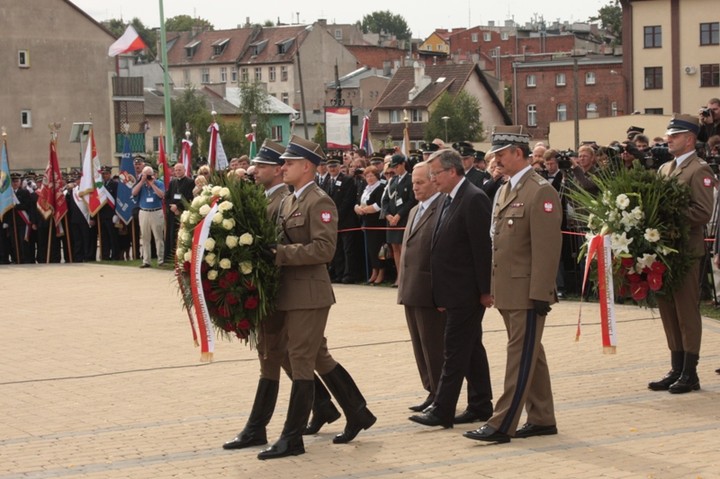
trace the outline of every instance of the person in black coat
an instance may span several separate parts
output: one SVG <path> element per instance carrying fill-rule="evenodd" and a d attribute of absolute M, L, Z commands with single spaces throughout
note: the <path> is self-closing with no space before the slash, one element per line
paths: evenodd
<path fill-rule="evenodd" d="M 96 218 L 99 224 L 99 229 L 101 236 L 101 260 L 120 260 L 119 239 L 119 235 L 118 230 L 115 226 L 115 222 L 119 220 L 115 215 L 115 209 L 114 202 L 117 196 L 118 182 L 112 178 L 111 167 L 106 166 L 101 169 L 102 178 L 105 188 L 112 197 L 114 203 L 106 202 L 98 213 Z"/>
<path fill-rule="evenodd" d="M 367 184 L 363 191 L 357 204 L 354 209 L 358 216 L 362 218 L 363 228 L 380 228 L 386 225 L 385 219 L 380 217 L 381 203 L 385 186 L 380 180 L 382 174 L 375 166 L 370 166 L 364 169 L 363 174 Z M 378 254 L 385 240 L 385 231 L 378 229 L 366 229 L 364 233 L 365 237 L 365 248 L 372 273 L 366 284 L 381 284 L 384 280 L 384 266 L 383 261 L 379 259 Z"/>
<path fill-rule="evenodd" d="M 331 280 L 336 283 L 352 284 L 360 278 L 360 272 L 361 248 L 357 229 L 361 225 L 354 210 L 356 195 L 356 188 L 354 180 L 340 171 L 340 159 L 332 158 L 326 162 L 329 174 L 328 187 L 328 195 L 333 199 L 338 211 L 338 223 L 337 246 L 334 258 L 331 264 Z M 342 231 L 344 230 L 356 230 L 354 231 Z"/>
<path fill-rule="evenodd" d="M 183 163 L 176 163 L 173 168 L 173 173 L 174 177 L 170 182 L 165 198 L 165 219 L 166 223 L 165 234 L 165 260 L 170 262 L 174 261 L 177 239 L 180 223 L 180 216 L 185 209 L 183 200 L 190 202 L 193 198 L 193 189 L 195 185 L 193 179 L 186 176 Z"/>

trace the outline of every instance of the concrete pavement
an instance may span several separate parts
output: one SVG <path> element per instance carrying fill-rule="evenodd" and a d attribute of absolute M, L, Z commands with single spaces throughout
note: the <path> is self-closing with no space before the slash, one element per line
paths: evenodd
<path fill-rule="evenodd" d="M 198 350 L 193 347 L 186 313 L 182 311 L 171 271 L 88 264 L 0 266 L 0 338 L 0 479 L 94 478 L 395 478 L 720 478 L 720 377 L 713 372 L 720 366 L 720 323 L 706 318 L 699 371 L 702 389 L 694 394 L 674 395 L 649 391 L 645 384 L 667 372 L 669 358 L 658 313 L 631 306 L 618 306 L 618 354 L 602 354 L 597 304 L 583 305 L 584 329 L 580 342 L 574 340 L 579 303 L 565 301 L 555 306 L 548 320 L 544 341 L 552 376 L 559 432 L 557 436 L 513 440 L 510 444 L 488 445 L 462 438 L 462 432 L 475 427 L 459 426 L 454 429 L 426 428 L 408 421 L 408 407 L 424 398 L 411 350 L 402 309 L 395 302 L 396 289 L 338 284 L 335 289 L 338 302 L 332 309 L 327 331 L 331 352 L 355 378 L 378 422 L 347 445 L 332 445 L 331 438 L 343 428 L 344 418 L 305 440 L 306 455 L 271 461 L 256 460 L 257 448 L 225 452 L 220 446 L 242 429 L 252 402 L 258 375 L 256 352 L 238 343 L 218 342 L 213 364 L 200 364 Z M 484 321 L 484 342 L 488 351 L 496 398 L 501 393 L 504 371 L 505 331 L 498 311 L 489 310 Z M 271 442 L 281 433 L 291 383 L 283 377 L 276 413 L 267 431 Z"/>

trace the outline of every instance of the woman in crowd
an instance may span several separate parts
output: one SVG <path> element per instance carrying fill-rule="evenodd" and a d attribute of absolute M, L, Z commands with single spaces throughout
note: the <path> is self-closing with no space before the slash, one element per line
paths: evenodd
<path fill-rule="evenodd" d="M 381 200 L 385 186 L 380 180 L 380 171 L 374 166 L 365 167 L 363 174 L 367 185 L 364 189 L 360 198 L 359 202 L 355 207 L 355 211 L 361 219 L 364 227 L 369 228 L 385 227 L 385 220 L 380 218 Z M 382 261 L 379 259 L 378 254 L 385 238 L 385 231 L 381 229 L 368 229 L 364 231 L 365 237 L 366 250 L 372 272 L 367 284 L 381 284 L 384 279 L 384 269 Z"/>

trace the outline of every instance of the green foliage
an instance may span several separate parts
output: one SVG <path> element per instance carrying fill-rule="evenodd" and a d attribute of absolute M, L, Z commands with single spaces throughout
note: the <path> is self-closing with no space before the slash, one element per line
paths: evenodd
<path fill-rule="evenodd" d="M 478 100 L 463 90 L 454 97 L 447 93 L 443 94 L 438 100 L 429 118 L 425 132 L 425 141 L 431 141 L 435 138 L 446 139 L 446 125 L 447 127 L 447 142 L 451 143 L 461 141 L 479 142 L 484 140 L 484 127 L 480 117 L 480 105 Z M 449 117 L 447 123 L 442 117 Z"/>
<path fill-rule="evenodd" d="M 313 136 L 312 141 L 324 147 L 326 147 L 326 136 L 324 128 L 322 124 L 318 123 L 316 127 L 315 135 Z"/>
<path fill-rule="evenodd" d="M 610 0 L 608 4 L 600 8 L 597 15 L 589 18 L 590 22 L 600 21 L 601 28 L 610 34 L 614 37 L 613 45 L 622 45 L 622 9 L 619 0 Z"/>
<path fill-rule="evenodd" d="M 240 98 L 239 111 L 242 116 L 241 121 L 241 127 L 245 133 L 243 133 L 241 149 L 244 153 L 249 151 L 250 143 L 243 135 L 253 132 L 252 124 L 255 123 L 256 143 L 259 148 L 263 141 L 271 135 L 270 115 L 268 114 L 269 98 L 268 93 L 257 83 L 244 82 L 239 84 L 240 92 Z"/>
<path fill-rule="evenodd" d="M 191 31 L 194 27 L 198 27 L 206 31 L 213 31 L 214 27 L 212 23 L 205 19 L 199 18 L 194 18 L 188 15 L 177 15 L 177 16 L 166 19 L 165 26 L 167 31 L 176 32 Z"/>
<path fill-rule="evenodd" d="M 400 15 L 395 14 L 388 10 L 383 11 L 377 11 L 364 16 L 361 22 L 363 33 L 379 33 L 383 32 L 394 35 L 398 40 L 407 40 L 411 39 L 411 32 L 405 19 Z"/>
<path fill-rule="evenodd" d="M 179 146 L 185 137 L 185 132 L 190 130 L 191 134 L 190 139 L 193 143 L 192 151 L 194 162 L 193 168 L 197 168 L 196 162 L 198 157 L 207 155 L 206 149 L 209 142 L 209 132 L 206 131 L 212 121 L 211 111 L 203 96 L 193 89 L 187 89 L 177 98 L 172 99 L 171 105 L 174 143 L 179 151 Z"/>

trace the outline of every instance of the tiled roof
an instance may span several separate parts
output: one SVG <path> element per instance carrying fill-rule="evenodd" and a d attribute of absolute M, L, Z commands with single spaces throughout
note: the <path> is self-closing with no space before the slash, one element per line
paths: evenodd
<path fill-rule="evenodd" d="M 384 62 L 392 62 L 401 60 L 406 56 L 408 52 L 402 49 L 377 46 L 373 45 L 347 45 L 346 47 L 358 60 L 359 65 L 379 69 L 384 69 Z"/>
<path fill-rule="evenodd" d="M 204 98 L 205 104 L 209 111 L 213 109 L 220 115 L 239 115 L 238 108 L 231 103 L 225 100 L 219 95 L 206 87 L 194 90 Z M 145 114 L 153 116 L 164 114 L 164 95 L 162 89 L 150 88 L 145 88 L 144 93 L 144 106 Z M 180 96 L 185 92 L 185 88 L 175 88 L 171 90 L 172 99 Z"/>
<path fill-rule="evenodd" d="M 172 66 L 200 64 L 213 64 L 234 63 L 244 50 L 247 43 L 251 41 L 255 31 L 252 27 L 228 30 L 204 31 L 193 36 L 192 32 L 171 32 L 167 34 L 168 48 L 168 64 Z M 191 57 L 187 56 L 186 48 L 196 45 L 196 50 Z M 224 45 L 221 55 L 215 55 L 215 46 Z"/>
<path fill-rule="evenodd" d="M 262 27 L 257 37 L 252 40 L 242 55 L 239 61 L 242 64 L 254 64 L 290 62 L 294 61 L 296 51 L 307 35 L 308 26 L 302 25 L 288 25 L 290 26 L 268 27 Z"/>

